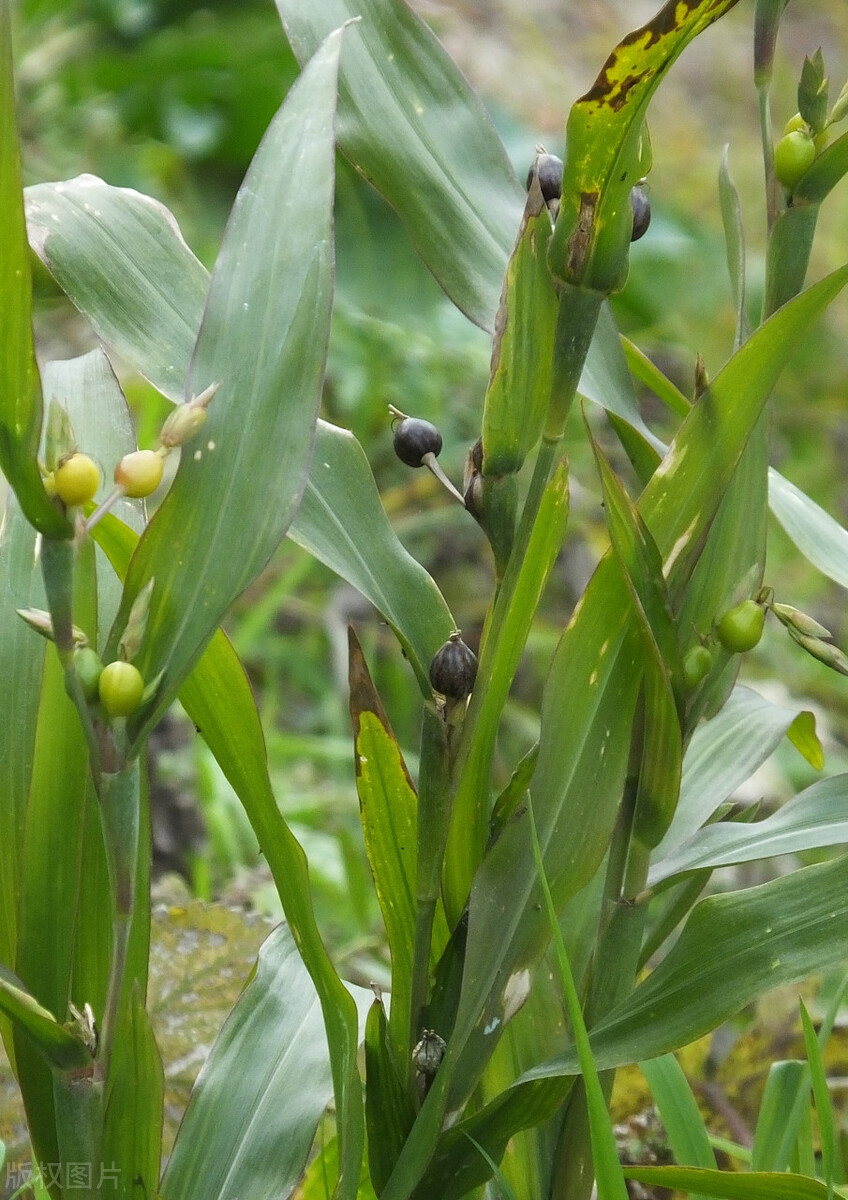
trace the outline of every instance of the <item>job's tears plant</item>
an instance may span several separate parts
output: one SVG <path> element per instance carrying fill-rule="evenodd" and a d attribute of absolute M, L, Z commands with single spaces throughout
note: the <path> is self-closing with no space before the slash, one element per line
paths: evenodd
<path fill-rule="evenodd" d="M 482 107 L 426 26 L 399 0 L 277 0 L 284 30 L 304 69 L 264 137 L 237 198 L 210 278 L 159 203 L 88 176 L 22 191 L 14 116 L 8 0 L 0 0 L 0 286 L 6 316 L 0 362 L 0 461 L 11 488 L 3 523 L 0 669 L 10 706 L 0 728 L 0 1029 L 23 1094 L 35 1160 L 92 1166 L 73 1194 L 96 1196 L 106 1168 L 118 1194 L 178 1200 L 292 1195 L 331 1097 L 336 1131 L 319 1137 L 301 1195 L 455 1198 L 473 1193 L 566 1199 L 625 1196 L 606 1108 L 615 1067 L 640 1060 L 657 1094 L 668 1094 L 670 1052 L 714 1028 L 765 990 L 841 962 L 848 953 L 848 857 L 834 857 L 757 887 L 698 899 L 716 867 L 848 841 L 848 778 L 824 778 L 765 820 L 727 820 L 729 796 L 787 735 L 816 766 L 822 757 L 809 714 L 785 710 L 734 684 L 741 654 L 758 641 L 769 610 L 798 646 L 840 672 L 848 663 L 823 626 L 762 585 L 768 502 L 806 555 L 841 582 L 848 576 L 830 517 L 768 467 L 769 396 L 789 355 L 848 280 L 847 266 L 803 289 L 819 206 L 848 168 L 844 92 L 830 108 L 822 55 L 805 63 L 797 100 L 801 125 L 775 137 L 769 117 L 772 63 L 782 3 L 758 2 L 752 28 L 770 224 L 763 312 L 750 312 L 738 202 L 725 160 L 719 190 L 738 314 L 736 343 L 712 382 L 699 370 L 694 404 L 617 332 L 606 301 L 626 281 L 630 241 L 646 227 L 647 108 L 668 67 L 733 1 L 671 3 L 618 46 L 568 118 L 562 158 L 540 156 L 522 188 Z M 457 307 L 494 335 L 491 373 L 460 497 L 491 542 L 495 584 L 476 657 L 433 579 L 404 550 L 385 517 L 365 455 L 351 434 L 318 419 L 332 308 L 333 173 L 336 144 L 397 210 L 419 254 Z M 280 813 L 269 780 L 262 732 L 243 669 L 218 624 L 287 534 L 363 593 L 394 631 L 422 705 L 418 779 L 408 771 L 354 633 L 350 641 L 350 701 L 363 832 L 392 957 L 391 999 L 345 986 L 327 953 L 312 912 L 306 858 Z M 286 912 L 204 1067 L 161 1180 L 162 1068 L 145 1005 L 149 927 L 148 801 L 140 757 L 151 728 L 178 695 L 252 822 Z M 540 739 L 500 789 L 493 764 L 501 715 L 568 522 L 568 420 L 578 394 L 604 409 L 640 483 L 633 499 L 595 439 L 596 411 L 584 413 L 611 542 L 560 639 L 542 696 Z M 123 395 L 104 351 L 35 368 L 27 240 L 108 346 L 176 403 L 156 449 L 138 451 Z M 422 414 L 395 413 L 395 443 L 405 463 L 434 469 L 442 438 Z M 678 426 L 666 448 L 640 417 L 627 367 L 666 403 Z M 827 1195 L 825 1183 L 751 1173 L 744 1195 Z M 682 1148 L 683 1182 L 703 1195 L 731 1195 L 728 1179 Z M 180 446 L 179 470 L 150 521 L 142 501 L 159 483 L 164 454 Z M 780 139 L 805 138 L 803 157 Z"/>

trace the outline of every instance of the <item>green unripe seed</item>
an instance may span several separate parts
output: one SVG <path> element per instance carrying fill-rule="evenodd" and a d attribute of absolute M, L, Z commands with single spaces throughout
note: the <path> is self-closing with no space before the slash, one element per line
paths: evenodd
<path fill-rule="evenodd" d="M 811 166 L 816 156 L 815 144 L 809 133 L 801 130 L 793 130 L 782 137 L 775 147 L 774 156 L 775 175 L 779 182 L 789 190 L 793 189 Z"/>
<path fill-rule="evenodd" d="M 148 450 L 141 450 L 125 455 L 120 461 L 115 469 L 114 478 L 116 484 L 120 486 L 129 498 L 144 498 L 150 496 L 160 484 L 163 476 L 164 464 L 163 457 L 154 451 Z"/>
<path fill-rule="evenodd" d="M 128 716 L 137 709 L 141 702 L 144 690 L 144 680 L 138 669 L 129 663 L 119 660 L 106 665 L 103 669 L 99 679 L 99 697 L 104 710 L 109 717 L 119 717 Z"/>
<path fill-rule="evenodd" d="M 55 492 L 67 507 L 81 505 L 93 499 L 99 485 L 99 471 L 92 459 L 82 453 L 74 453 L 57 468 L 54 475 Z"/>
<path fill-rule="evenodd" d="M 694 691 L 709 673 L 713 662 L 712 654 L 706 646 L 698 644 L 693 646 L 688 650 L 683 659 L 683 675 L 685 690 L 689 692 Z"/>
<path fill-rule="evenodd" d="M 77 649 L 74 653 L 74 666 L 84 695 L 87 701 L 96 702 L 99 697 L 99 683 L 103 668 L 103 663 L 93 648 L 85 646 Z"/>
<path fill-rule="evenodd" d="M 731 653 L 744 653 L 757 645 L 762 636 L 765 618 L 765 609 L 754 600 L 750 599 L 740 603 L 723 614 L 716 623 L 716 633 L 721 644 Z"/>

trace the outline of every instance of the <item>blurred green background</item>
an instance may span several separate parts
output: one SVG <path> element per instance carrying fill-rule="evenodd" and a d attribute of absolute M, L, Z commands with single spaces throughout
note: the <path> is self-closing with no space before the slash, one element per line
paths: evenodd
<path fill-rule="evenodd" d="M 16 53 L 25 174 L 29 183 L 91 173 L 156 196 L 174 212 L 190 246 L 211 267 L 230 205 L 262 133 L 297 72 L 272 0 L 20 0 L 16 8 Z M 399 222 L 342 160 L 338 170 L 337 299 L 323 415 L 355 432 L 369 457 L 387 509 L 403 541 L 435 576 L 469 642 L 474 646 L 493 582 L 489 551 L 477 526 L 430 478 L 402 466 L 392 454 L 388 404 L 436 422 L 444 435 L 443 467 L 458 483 L 469 445 L 478 437 L 489 358 L 488 338 L 457 313 L 415 258 Z M 383 939 L 359 831 L 345 690 L 347 622 L 354 621 L 411 767 L 415 765 L 419 712 L 412 676 L 390 634 L 364 600 L 288 541 L 229 619 L 229 632 L 249 671 L 263 717 L 278 800 L 309 855 L 321 924 L 337 959 L 354 978 L 388 981 Z M 727 142 L 747 225 L 752 313 L 758 308 L 765 226 L 751 48 L 752 2 L 745 0 L 686 52 L 660 91 L 653 108 L 652 228 L 633 250 L 630 280 L 614 306 L 621 328 L 690 394 L 698 352 L 713 375 L 731 351 L 734 326 L 716 185 L 721 150 Z M 539 142 L 559 154 L 568 107 L 588 86 L 619 37 L 653 13 L 655 3 L 534 0 L 421 2 L 416 5 L 483 94 L 522 178 Z M 184 871 L 196 896 L 245 900 L 276 914 L 276 899 L 239 806 L 192 726 L 177 714 L 154 739 L 158 862 Z M 844 302 L 799 350 L 775 397 L 775 464 L 838 519 L 848 518 L 846 405 L 848 310 Z M 599 491 L 577 414 L 571 442 L 574 520 L 506 715 L 500 754 L 504 776 L 536 737 L 539 694 L 554 645 L 606 542 Z M 778 699 L 789 693 L 819 708 L 832 771 L 848 760 L 845 682 L 801 654 L 774 626 L 744 671 Z M 774 105 L 777 132 L 796 109 L 795 90 L 803 56 L 823 46 L 834 98 L 848 74 L 848 18 L 843 0 L 788 6 L 779 53 Z M 848 628 L 841 591 L 813 572 L 775 525 L 767 578 L 781 599 L 811 611 L 847 646 Z M 37 333 L 41 358 L 70 357 L 91 347 L 94 337 L 33 258 L 37 289 Z M 844 187 L 824 206 L 813 270 L 817 275 L 844 260 L 848 241 L 848 210 Z M 123 371 L 122 380 L 135 412 L 142 446 L 154 440 L 166 405 L 148 385 Z M 791 748 L 759 786 L 771 805 L 808 781 L 809 769 Z M 644 415 L 663 437 L 675 428 L 654 398 L 645 395 Z M 629 480 L 626 463 L 598 412 L 591 414 L 599 435 Z"/>

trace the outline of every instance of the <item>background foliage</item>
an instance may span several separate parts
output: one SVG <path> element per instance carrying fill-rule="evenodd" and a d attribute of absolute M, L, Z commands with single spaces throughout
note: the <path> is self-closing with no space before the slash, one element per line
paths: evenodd
<path fill-rule="evenodd" d="M 263 2 L 199 4 L 170 0 L 24 0 L 18 6 L 17 54 L 26 183 L 90 172 L 159 197 L 175 212 L 191 246 L 211 266 L 226 212 L 262 134 L 297 71 L 273 6 Z M 401 468 L 391 452 L 387 404 L 438 422 L 446 441 L 442 464 L 458 481 L 468 445 L 476 435 L 488 367 L 488 342 L 452 309 L 413 255 L 394 216 L 348 167 L 339 164 L 338 294 L 323 415 L 353 430 L 364 446 L 398 534 L 435 577 L 472 643 L 488 595 L 491 566 L 481 533 L 426 480 Z M 276 796 L 309 855 L 321 926 L 345 974 L 388 982 L 385 941 L 365 859 L 350 769 L 350 737 L 345 692 L 347 620 L 353 617 L 408 763 L 417 759 L 417 707 L 387 632 L 359 597 L 289 540 L 237 606 L 228 627 L 260 699 Z M 747 66 L 749 7 L 743 4 L 687 53 L 654 111 L 651 235 L 633 249 L 630 280 L 614 306 L 623 330 L 651 351 L 686 395 L 692 391 L 696 353 L 717 369 L 732 342 L 734 313 L 721 261 L 721 225 L 713 167 L 726 140 L 744 201 L 753 207 L 759 182 L 756 122 Z M 468 4 L 423 11 L 493 106 L 521 175 L 539 139 L 557 152 L 568 105 L 587 85 L 616 35 L 650 13 L 654 5 L 604 5 L 602 16 L 569 2 L 552 11 Z M 780 468 L 837 518 L 846 519 L 848 323 L 843 307 L 806 338 L 780 383 L 774 405 Z M 188 858 L 193 892 L 248 899 L 274 913 L 276 902 L 240 807 L 189 723 L 177 716 L 178 731 L 155 767 L 160 779 L 200 800 L 205 832 L 192 843 Z M 600 493 L 588 447 L 572 462 L 572 527 L 507 713 L 504 761 L 513 763 L 535 740 L 540 685 L 566 616 L 606 541 Z M 745 665 L 763 690 L 791 678 L 793 696 L 822 706 L 829 767 L 836 772 L 848 762 L 848 721 L 842 681 L 820 670 L 772 633 Z M 791 116 L 800 58 L 821 40 L 834 81 L 848 75 L 848 49 L 839 1 L 816 4 L 814 33 L 807 13 L 786 12 L 776 99 Z M 848 643 L 848 622 L 838 588 L 812 573 L 777 529 L 767 573 L 801 607 L 818 615 L 842 646 Z M 38 267 L 38 341 L 48 357 L 68 357 L 94 344 L 91 334 Z M 812 769 L 785 742 L 758 788 L 774 803 L 815 780 Z M 833 200 L 826 210 L 816 274 L 838 264 L 848 243 L 848 209 Z M 143 443 L 152 440 L 162 417 L 151 388 L 126 379 Z M 754 241 L 752 287 L 762 284 Z"/>

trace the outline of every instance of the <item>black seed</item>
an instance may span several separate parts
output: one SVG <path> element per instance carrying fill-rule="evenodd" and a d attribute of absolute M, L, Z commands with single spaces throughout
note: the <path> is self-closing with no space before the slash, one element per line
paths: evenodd
<path fill-rule="evenodd" d="M 631 242 L 638 240 L 644 235 L 650 225 L 651 215 L 650 205 L 644 187 L 637 185 L 631 189 L 630 198 L 633 215 L 633 224 L 631 236 Z"/>
<path fill-rule="evenodd" d="M 425 420 L 405 416 L 395 427 L 393 441 L 395 452 L 404 463 L 413 467 L 421 467 L 424 454 L 429 453 L 438 456 L 442 447 L 442 437 L 436 426 Z"/>
<path fill-rule="evenodd" d="M 430 682 L 435 691 L 452 700 L 462 700 L 470 694 L 476 678 L 478 662 L 476 656 L 462 640 L 460 633 L 451 634 L 451 639 L 443 645 L 434 657 L 430 665 L 429 674 Z"/>
<path fill-rule="evenodd" d="M 549 203 L 554 200 L 560 199 L 562 187 L 563 161 L 556 156 L 545 154 L 540 154 L 528 173 L 527 182 L 527 189 L 531 185 L 534 167 L 538 171 L 539 182 L 544 200 Z"/>

